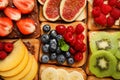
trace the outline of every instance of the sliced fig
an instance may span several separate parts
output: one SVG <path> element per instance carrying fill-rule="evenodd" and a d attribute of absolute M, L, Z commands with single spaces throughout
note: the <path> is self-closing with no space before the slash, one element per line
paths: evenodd
<path fill-rule="evenodd" d="M 43 8 L 43 14 L 46 19 L 50 21 L 55 21 L 60 17 L 59 14 L 59 10 L 60 12 L 59 8 L 61 0 L 46 0 L 44 5 Z"/>
<path fill-rule="evenodd" d="M 67 22 L 71 22 L 75 20 L 81 13 L 85 7 L 86 5 L 86 0 L 62 0 L 60 6 L 60 15 L 63 20 Z"/>
<path fill-rule="evenodd" d="M 44 4 L 46 0 L 38 0 L 38 1 L 41 5 L 45 5 Z"/>

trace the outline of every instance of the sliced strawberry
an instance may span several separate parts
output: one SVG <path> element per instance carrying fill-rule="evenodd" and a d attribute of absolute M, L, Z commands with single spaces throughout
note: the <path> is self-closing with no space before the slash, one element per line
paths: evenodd
<path fill-rule="evenodd" d="M 100 7 L 94 7 L 92 11 L 93 18 L 94 17 L 98 17 L 99 15 L 100 17 L 101 11 Z"/>
<path fill-rule="evenodd" d="M 103 4 L 103 0 L 94 0 L 93 3 L 94 8 L 96 6 L 101 6 Z"/>
<path fill-rule="evenodd" d="M 26 19 L 21 19 L 17 22 L 17 26 L 21 33 L 25 35 L 27 35 L 33 33 L 35 30 L 35 24 L 34 20 L 33 20 L 29 18 L 24 18 Z"/>
<path fill-rule="evenodd" d="M 102 26 L 106 26 L 107 22 L 106 16 L 104 14 L 100 14 L 100 16 L 95 18 L 94 17 L 94 21 L 98 24 Z"/>
<path fill-rule="evenodd" d="M 108 4 L 111 6 L 115 6 L 117 2 L 117 0 L 108 0 Z"/>
<path fill-rule="evenodd" d="M 8 5 L 8 0 L 0 0 L 0 10 L 1 10 L 5 9 Z"/>
<path fill-rule="evenodd" d="M 110 28 L 113 24 L 114 26 L 115 21 L 113 17 L 109 16 L 107 19 L 107 24 Z"/>
<path fill-rule="evenodd" d="M 110 14 L 115 20 L 119 19 L 120 17 L 120 9 L 114 8 L 113 8 Z"/>
<path fill-rule="evenodd" d="M 18 9 L 10 7 L 7 7 L 4 11 L 5 15 L 9 17 L 11 19 L 17 21 L 21 19 L 21 13 Z"/>
<path fill-rule="evenodd" d="M 34 8 L 35 4 L 34 0 L 13 0 L 14 5 L 22 12 L 20 13 L 27 14 L 29 13 L 32 12 L 33 8 Z"/>
<path fill-rule="evenodd" d="M 0 17 L 0 36 L 4 37 L 5 36 L 6 36 L 12 32 L 13 25 L 12 20 L 6 17 Z"/>
<path fill-rule="evenodd" d="M 101 10 L 103 14 L 107 15 L 112 9 L 112 7 L 107 4 L 103 4 L 101 7 Z"/>

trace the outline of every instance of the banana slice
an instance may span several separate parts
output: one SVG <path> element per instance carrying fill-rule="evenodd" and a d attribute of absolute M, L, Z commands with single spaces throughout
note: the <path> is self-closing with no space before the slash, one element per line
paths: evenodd
<path fill-rule="evenodd" d="M 41 80 L 60 80 L 58 78 L 58 74 L 56 69 L 51 67 L 49 67 L 45 69 L 41 74 Z"/>
<path fill-rule="evenodd" d="M 70 73 L 69 76 L 69 80 L 84 80 L 84 79 L 81 73 L 76 71 L 74 71 Z"/>
<path fill-rule="evenodd" d="M 59 80 L 69 80 L 68 74 L 69 76 L 69 74 L 66 70 L 62 69 L 57 69 L 58 77 L 59 75 Z"/>

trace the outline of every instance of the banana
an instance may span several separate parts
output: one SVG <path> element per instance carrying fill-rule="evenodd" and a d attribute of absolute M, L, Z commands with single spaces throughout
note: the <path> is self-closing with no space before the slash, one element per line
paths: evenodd
<path fill-rule="evenodd" d="M 58 80 L 58 74 L 56 69 L 51 67 L 49 67 L 44 70 L 43 71 L 41 74 L 41 80 Z"/>
<path fill-rule="evenodd" d="M 69 76 L 69 74 L 66 70 L 62 69 L 57 69 L 58 77 L 59 75 L 59 80 L 69 80 L 68 74 Z"/>
<path fill-rule="evenodd" d="M 69 76 L 69 80 L 84 80 L 84 79 L 81 73 L 76 71 L 74 71 L 70 73 Z"/>

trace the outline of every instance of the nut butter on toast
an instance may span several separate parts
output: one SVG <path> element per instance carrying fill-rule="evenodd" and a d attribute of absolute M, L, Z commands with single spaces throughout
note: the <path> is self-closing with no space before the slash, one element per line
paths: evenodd
<path fill-rule="evenodd" d="M 35 58 L 35 61 L 36 61 L 37 65 L 36 67 L 38 67 L 38 55 L 39 55 L 39 40 L 38 39 L 22 39 L 22 41 L 26 47 L 27 49 L 29 54 L 31 54 L 33 56 L 33 58 Z M 13 43 L 16 42 L 18 39 L 3 39 L 3 40 L 0 40 L 1 42 L 13 42 Z M 34 80 L 38 80 L 38 69 L 37 69 L 37 72 L 35 77 Z M 12 80 L 12 76 L 4 79 L 9 79 L 9 80 Z M 18 73 L 18 74 L 21 74 L 23 72 L 21 71 L 21 73 Z M 24 69 L 27 69 L 25 68 L 23 69 L 24 72 Z M 16 77 L 14 77 L 15 79 Z M 27 67 L 27 65 L 26 66 Z M 15 75 L 15 76 L 17 76 Z M 29 63 L 28 63 L 29 64 Z M 30 71 L 29 71 L 30 72 Z"/>
<path fill-rule="evenodd" d="M 36 28 L 34 32 L 31 34 L 27 35 L 23 35 L 19 30 L 17 27 L 16 22 L 15 21 L 11 21 L 13 22 L 13 28 L 12 32 L 8 35 L 4 37 L 0 37 L 0 39 L 4 39 L 4 38 L 8 39 L 12 39 L 15 38 L 13 39 L 20 38 L 35 38 L 39 37 L 40 33 L 40 25 L 38 15 L 38 9 L 37 0 L 34 0 L 35 4 L 32 12 L 29 13 L 25 15 L 21 14 L 21 19 L 26 18 L 30 18 L 34 20 L 35 24 L 35 28 Z M 8 0 L 9 2 L 8 7 L 15 7 L 13 3 L 13 0 Z M 5 15 L 3 9 L 0 13 L 0 17 L 4 17 Z"/>
<path fill-rule="evenodd" d="M 85 80 L 87 79 L 87 76 L 85 72 L 82 68 L 75 68 L 65 67 L 53 65 L 43 64 L 41 64 L 39 70 L 39 79 L 41 80 L 41 74 L 43 71 L 44 70 L 47 68 L 51 67 L 57 69 L 61 69 L 65 70 L 69 73 L 73 71 L 77 71 L 77 72 L 81 73 L 84 79 Z"/>
<path fill-rule="evenodd" d="M 87 29 L 86 31 L 87 27 L 86 24 L 85 24 L 82 22 L 75 22 L 67 24 L 68 23 L 54 23 L 45 22 L 41 23 L 41 35 L 44 33 L 42 29 L 45 24 L 49 24 L 51 26 L 51 30 L 55 30 L 55 27 L 60 24 L 62 24 L 66 26 L 66 27 L 70 25 L 75 27 L 76 25 L 80 23 L 81 24 L 84 26 L 84 30 L 83 35 L 84 33 L 85 39 L 83 41 L 86 45 L 87 47 L 87 37 L 86 33 Z M 77 67 L 83 66 L 85 64 L 87 55 L 87 49 L 83 54 L 83 59 L 80 61 L 76 62 L 72 65 L 67 65 L 67 64 L 66 60 L 62 65 L 66 66 Z M 39 56 L 41 61 L 41 58 L 44 53 L 43 54 L 42 50 L 41 46 L 42 48 L 42 42 L 41 44 L 40 51 L 40 55 Z M 57 61 L 50 61 L 47 63 L 52 64 L 57 64 Z"/>

